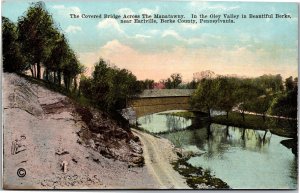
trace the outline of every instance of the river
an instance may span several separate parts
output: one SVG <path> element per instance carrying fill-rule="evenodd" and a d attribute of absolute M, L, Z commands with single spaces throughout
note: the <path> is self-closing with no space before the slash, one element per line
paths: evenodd
<path fill-rule="evenodd" d="M 175 145 L 201 154 L 200 156 L 191 157 L 187 162 L 196 167 L 201 167 L 225 182 L 233 189 L 295 189 L 297 186 L 297 158 L 291 151 L 280 143 L 282 140 L 289 139 L 271 133 L 267 131 L 240 128 L 216 124 L 211 124 L 205 123 L 195 126 L 192 120 L 167 114 L 165 114 L 170 112 L 165 112 L 145 116 L 138 119 L 140 127 L 152 133 L 155 133 L 172 141 Z"/>

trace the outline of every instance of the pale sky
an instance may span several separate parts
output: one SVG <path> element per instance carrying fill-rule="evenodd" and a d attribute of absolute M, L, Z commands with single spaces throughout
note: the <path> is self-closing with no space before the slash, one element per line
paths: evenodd
<path fill-rule="evenodd" d="M 243 76 L 259 76 L 265 74 L 280 74 L 284 77 L 291 76 L 297 76 L 298 70 L 298 12 L 296 3 L 284 3 L 210 2 L 188 1 L 154 1 L 150 2 L 140 1 L 115 1 L 111 2 L 105 1 L 56 1 L 46 1 L 46 7 L 67 37 L 71 46 L 77 54 L 81 63 L 88 67 L 90 72 L 95 62 L 101 57 L 121 68 L 126 68 L 133 72 L 139 80 L 149 78 L 157 81 L 168 77 L 173 73 L 181 73 L 184 80 L 192 80 L 193 73 L 211 69 L 217 74 L 237 74 Z M 182 14 L 189 18 L 191 14 L 247 14 L 290 14 L 292 19 L 254 19 L 238 20 L 233 24 L 122 24 L 114 19 L 71 19 L 69 13 L 84 14 L 138 14 L 142 13 L 155 14 Z M 19 1 L 9 0 L 2 3 L 2 15 L 16 22 L 19 16 L 23 15 L 29 5 L 29 1 Z"/>

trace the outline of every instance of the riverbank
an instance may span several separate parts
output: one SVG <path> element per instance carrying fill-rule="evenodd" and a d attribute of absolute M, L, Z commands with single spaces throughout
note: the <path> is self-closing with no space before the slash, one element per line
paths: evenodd
<path fill-rule="evenodd" d="M 136 161 L 128 158 L 139 158 L 141 144 L 133 142 L 134 136 L 130 131 L 123 130 L 119 127 L 110 119 L 99 112 L 88 122 L 78 112 L 75 106 L 69 98 L 59 93 L 51 91 L 37 84 L 35 84 L 15 74 L 4 73 L 3 86 L 3 118 L 4 122 L 3 133 L 4 134 L 3 141 L 4 148 L 3 163 L 3 185 L 5 189 L 145 189 L 162 188 L 148 171 L 147 166 L 136 167 L 134 163 Z M 88 124 L 92 125 L 96 128 L 103 129 L 104 133 L 100 132 L 96 133 L 88 131 Z M 17 170 L 22 168 L 26 171 L 26 175 L 22 177 L 17 176 Z M 106 141 L 108 135 L 110 140 Z"/>
<path fill-rule="evenodd" d="M 297 120 L 288 119 L 273 117 L 265 117 L 265 119 L 260 115 L 252 114 L 254 113 L 250 114 L 245 113 L 245 119 L 244 121 L 240 113 L 236 112 L 229 112 L 228 117 L 228 119 L 226 115 L 216 115 L 212 117 L 211 118 L 210 122 L 225 125 L 236 127 L 252 129 L 261 130 L 268 130 L 273 133 L 282 137 L 295 138 L 297 137 Z M 188 119 L 197 119 L 197 117 L 194 113 L 189 111 L 184 111 L 186 112 L 180 112 L 164 113 L 166 114 L 170 114 L 170 115 L 182 117 Z M 208 119 L 205 120 L 209 121 Z"/>
<path fill-rule="evenodd" d="M 220 179 L 212 175 L 210 172 L 203 169 L 199 167 L 194 167 L 187 162 L 191 156 L 197 155 L 193 152 L 182 149 L 177 148 L 167 139 L 155 136 L 136 129 L 133 129 L 134 134 L 140 138 L 143 145 L 145 163 L 148 167 L 149 171 L 155 178 L 162 188 L 175 189 L 226 189 L 230 188 L 227 184 Z"/>
<path fill-rule="evenodd" d="M 190 189 L 185 180 L 183 176 L 182 176 L 177 172 L 173 169 L 172 162 L 176 162 L 178 159 L 178 157 L 174 151 L 174 147 L 169 140 L 163 138 L 159 138 L 149 134 L 133 129 L 133 133 L 139 137 L 143 146 L 143 154 L 145 159 L 145 163 L 148 167 L 149 173 L 151 173 L 159 184 L 162 189 Z"/>
<path fill-rule="evenodd" d="M 140 126 L 149 131 L 155 132 L 153 135 L 167 139 L 179 148 L 175 151 L 181 159 L 174 163 L 174 169 L 184 176 L 189 186 L 194 189 L 200 188 L 203 183 L 213 189 L 231 188 L 235 189 L 246 188 L 252 189 L 283 188 L 295 188 L 297 184 L 297 157 L 288 149 L 284 146 L 295 143 L 285 137 L 274 134 L 269 131 L 265 130 L 235 127 L 219 124 L 209 123 L 207 119 L 187 120 L 181 117 L 173 116 L 164 112 L 143 117 L 138 119 Z M 268 173 L 272 173 L 272 179 L 268 178 Z M 172 128 L 179 128 L 175 130 Z"/>
<path fill-rule="evenodd" d="M 212 122 L 215 123 L 231 126 L 245 128 L 263 130 L 269 130 L 270 132 L 283 137 L 294 138 L 298 137 L 297 136 L 297 120 L 293 120 L 285 119 L 270 117 L 265 117 L 265 119 L 263 119 L 263 117 L 259 115 L 249 114 L 245 114 L 245 119 L 244 121 L 240 113 L 236 112 L 230 112 L 228 118 L 224 115 L 220 115 L 212 117 Z"/>

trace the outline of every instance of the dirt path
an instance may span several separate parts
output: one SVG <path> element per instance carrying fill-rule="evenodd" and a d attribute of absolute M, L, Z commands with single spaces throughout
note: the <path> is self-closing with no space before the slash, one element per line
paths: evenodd
<path fill-rule="evenodd" d="M 143 145 L 143 149 L 144 153 L 145 163 L 148 167 L 149 172 L 152 174 L 161 186 L 163 188 L 186 189 L 190 189 L 186 183 L 185 179 L 175 171 L 170 163 L 171 162 L 177 159 L 177 155 L 173 151 L 173 147 L 171 143 L 166 139 L 161 138 L 157 138 L 149 134 L 133 129 L 133 133 L 139 137 Z"/>

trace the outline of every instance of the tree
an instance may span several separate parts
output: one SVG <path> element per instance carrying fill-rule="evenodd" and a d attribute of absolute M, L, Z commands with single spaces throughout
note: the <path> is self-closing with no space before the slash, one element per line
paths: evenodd
<path fill-rule="evenodd" d="M 196 109 L 203 110 L 208 113 L 210 119 L 211 117 L 211 110 L 216 107 L 217 101 L 218 100 L 219 82 L 215 79 L 202 79 L 193 95 L 192 94 L 191 101 L 191 106 Z"/>
<path fill-rule="evenodd" d="M 262 114 L 262 117 L 265 122 L 266 115 L 270 107 L 273 100 L 273 96 L 269 94 L 264 94 L 266 95 L 262 95 L 255 99 L 251 101 L 251 107 L 249 107 L 249 110 L 254 112 Z"/>
<path fill-rule="evenodd" d="M 182 82 L 182 78 L 181 74 L 177 73 L 175 73 L 171 75 L 171 77 L 173 88 L 177 88 Z"/>
<path fill-rule="evenodd" d="M 140 87 L 142 90 L 149 89 L 153 89 L 154 87 L 154 80 L 148 79 L 146 79 L 142 81 L 139 81 L 140 85 Z"/>
<path fill-rule="evenodd" d="M 297 101 L 298 91 L 298 87 L 297 85 L 293 85 L 293 89 L 291 85 L 288 85 L 289 89 L 287 89 L 287 92 L 280 94 L 274 99 L 271 105 L 270 110 L 271 114 L 279 116 L 282 116 L 292 118 L 297 118 Z M 291 79 L 289 78 L 288 78 L 289 80 Z"/>
<path fill-rule="evenodd" d="M 216 102 L 216 108 L 220 110 L 224 110 L 226 112 L 226 116 L 228 120 L 228 115 L 229 113 L 237 102 L 237 99 L 235 93 L 238 87 L 237 82 L 239 81 L 235 78 L 225 77 L 221 77 L 217 78 L 218 83 L 218 94 L 217 96 L 218 98 Z"/>
<path fill-rule="evenodd" d="M 36 74 L 34 74 L 37 78 L 41 78 L 41 63 L 44 62 L 51 51 L 52 37 L 55 37 L 57 30 L 55 29 L 53 20 L 51 15 L 47 11 L 43 2 L 37 2 L 31 4 L 25 15 L 18 19 L 19 39 L 21 43 L 22 52 L 23 52 L 32 64 L 32 71 L 35 71 L 36 66 Z"/>
<path fill-rule="evenodd" d="M 250 110 L 252 105 L 251 101 L 256 100 L 256 99 L 259 95 L 259 91 L 257 87 L 253 84 L 253 80 L 251 79 L 243 79 L 240 84 L 235 94 L 236 94 L 237 101 L 239 105 L 239 108 L 241 112 L 241 115 L 244 121 L 245 121 L 245 111 L 246 111 Z"/>
<path fill-rule="evenodd" d="M 294 86 L 293 77 L 291 76 L 285 80 L 285 85 L 287 93 L 288 92 L 293 90 L 294 88 Z"/>
<path fill-rule="evenodd" d="M 62 74 L 63 66 L 65 66 L 65 69 L 69 67 L 71 67 L 67 64 L 70 63 L 70 60 L 74 60 L 74 56 L 71 50 L 70 49 L 66 39 L 65 39 L 64 35 L 56 35 L 58 36 L 54 43 L 53 49 L 51 51 L 50 55 L 46 58 L 45 63 L 46 71 L 47 69 L 46 79 L 48 79 L 48 75 L 49 71 L 55 72 L 54 73 L 54 83 L 58 83 L 58 85 L 61 85 L 61 76 Z M 73 65 L 77 65 L 76 63 Z"/>
<path fill-rule="evenodd" d="M 255 85 L 265 92 L 267 92 L 271 94 L 275 94 L 275 93 L 283 91 L 283 83 L 282 78 L 280 74 L 276 74 L 278 75 L 264 75 L 254 79 L 253 81 Z"/>
<path fill-rule="evenodd" d="M 169 78 L 165 80 L 164 81 L 165 87 L 168 89 L 173 89 L 178 88 L 178 87 L 182 82 L 182 78 L 181 74 L 177 73 L 172 73 L 174 74 L 171 74 L 170 78 Z"/>
<path fill-rule="evenodd" d="M 93 92 L 92 87 L 92 78 L 89 78 L 83 75 L 83 76 L 80 77 L 79 89 L 79 93 L 81 93 L 85 96 L 86 96 L 90 99 L 92 99 L 92 96 L 90 95 L 94 94 L 91 92 Z"/>
<path fill-rule="evenodd" d="M 62 66 L 62 70 L 64 83 L 66 89 L 69 90 L 70 90 L 70 86 L 72 85 L 72 80 L 74 83 L 74 90 L 78 89 L 77 88 L 77 75 L 83 73 L 85 69 L 84 70 L 84 66 L 80 64 L 75 54 L 72 50 L 69 50 L 68 53 L 68 57 L 69 57 Z"/>
<path fill-rule="evenodd" d="M 98 106 L 103 108 L 108 111 L 113 111 L 117 109 L 121 109 L 126 107 L 128 98 L 134 95 L 139 92 L 140 92 L 139 87 L 139 83 L 134 75 L 129 71 L 125 69 L 120 69 L 110 65 L 107 62 L 100 58 L 99 62 L 95 63 L 95 69 L 92 75 L 92 79 L 86 79 L 88 78 L 81 79 L 80 85 L 80 89 L 85 96 L 95 102 Z"/>
<path fill-rule="evenodd" d="M 189 89 L 196 89 L 198 84 L 198 83 L 194 78 L 192 81 L 186 84 L 186 88 Z"/>
<path fill-rule="evenodd" d="M 21 72 L 27 69 L 27 64 L 26 66 L 25 58 L 23 57 L 21 52 L 19 43 L 17 42 L 18 36 L 17 32 L 17 28 L 15 24 L 11 22 L 8 18 L 2 17 L 2 30 L 3 60 L 3 68 L 4 72 Z"/>

